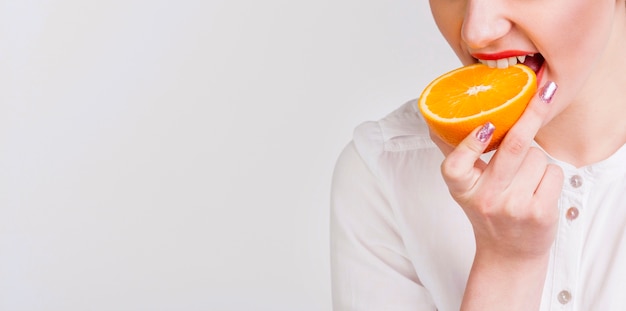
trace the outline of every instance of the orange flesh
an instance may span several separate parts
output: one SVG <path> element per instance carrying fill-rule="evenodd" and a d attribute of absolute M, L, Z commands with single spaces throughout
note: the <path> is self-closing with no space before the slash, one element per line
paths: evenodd
<path fill-rule="evenodd" d="M 495 73 L 486 66 L 478 66 L 470 70 L 459 72 L 448 84 L 448 81 L 442 81 L 433 87 L 430 91 L 429 97 L 447 101 L 444 103 L 440 102 L 433 105 L 428 105 L 428 108 L 431 112 L 444 118 L 460 118 L 479 114 L 497 107 L 521 92 L 528 75 L 520 70 L 516 70 L 512 66 L 509 75 L 496 78 L 490 77 Z M 474 95 L 468 95 L 468 91 L 472 90 L 474 87 Z M 486 90 L 479 87 L 489 85 L 491 87 Z"/>

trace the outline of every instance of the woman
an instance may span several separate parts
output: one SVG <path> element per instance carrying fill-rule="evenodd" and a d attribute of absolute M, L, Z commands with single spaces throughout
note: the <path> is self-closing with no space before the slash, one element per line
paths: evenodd
<path fill-rule="evenodd" d="M 336 310 L 626 310 L 626 296 L 620 292 L 626 279 L 626 156 L 626 96 L 622 95 L 626 82 L 626 0 L 429 0 L 432 12 L 439 29 L 464 65 L 480 62 L 493 64 L 502 59 L 516 57 L 537 71 L 540 89 L 496 153 L 481 155 L 489 140 L 492 129 L 489 123 L 477 129 L 454 149 L 431 135 L 412 101 L 378 122 L 367 122 L 357 128 L 353 139 L 338 160 L 333 181 L 331 222 L 333 301 Z"/>

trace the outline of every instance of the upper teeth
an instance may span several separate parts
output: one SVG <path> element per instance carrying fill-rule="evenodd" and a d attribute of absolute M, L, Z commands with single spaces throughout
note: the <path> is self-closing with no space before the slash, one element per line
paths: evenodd
<path fill-rule="evenodd" d="M 479 62 L 488 66 L 492 68 L 501 68 L 503 69 L 514 65 L 518 63 L 523 63 L 525 60 L 527 56 L 531 56 L 530 57 L 534 56 L 534 54 L 528 54 L 528 55 L 516 56 L 494 60 L 485 60 L 479 59 Z"/>

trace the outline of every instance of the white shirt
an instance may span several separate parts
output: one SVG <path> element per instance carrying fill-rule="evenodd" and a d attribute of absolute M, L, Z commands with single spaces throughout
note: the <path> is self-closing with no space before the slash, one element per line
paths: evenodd
<path fill-rule="evenodd" d="M 430 139 L 427 127 L 416 111 L 416 102 L 411 101 L 378 122 L 366 122 L 355 130 L 353 141 L 345 148 L 337 163 L 333 180 L 331 222 L 331 255 L 333 302 L 335 311 L 354 310 L 433 310 L 446 311 L 459 310 L 475 249 L 475 244 L 471 225 L 462 210 L 450 196 L 440 174 L 442 154 Z M 626 310 L 626 146 L 607 159 L 592 165 L 579 168 L 551 159 L 564 170 L 565 181 L 559 203 L 561 215 L 544 288 L 541 310 Z"/>

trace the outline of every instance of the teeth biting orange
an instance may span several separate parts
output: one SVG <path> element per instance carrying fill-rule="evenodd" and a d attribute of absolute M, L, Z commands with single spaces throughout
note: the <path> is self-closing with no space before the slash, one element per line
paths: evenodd
<path fill-rule="evenodd" d="M 480 64 L 476 64 L 453 70 L 433 80 L 423 91 L 418 102 L 418 107 L 432 131 L 444 141 L 452 146 L 456 146 L 474 129 L 488 122 L 496 126 L 490 143 L 485 152 L 496 149 L 508 131 L 520 117 L 529 101 L 535 93 L 537 88 L 537 80 L 534 71 L 529 67 L 519 64 L 503 69 L 493 68 Z"/>

